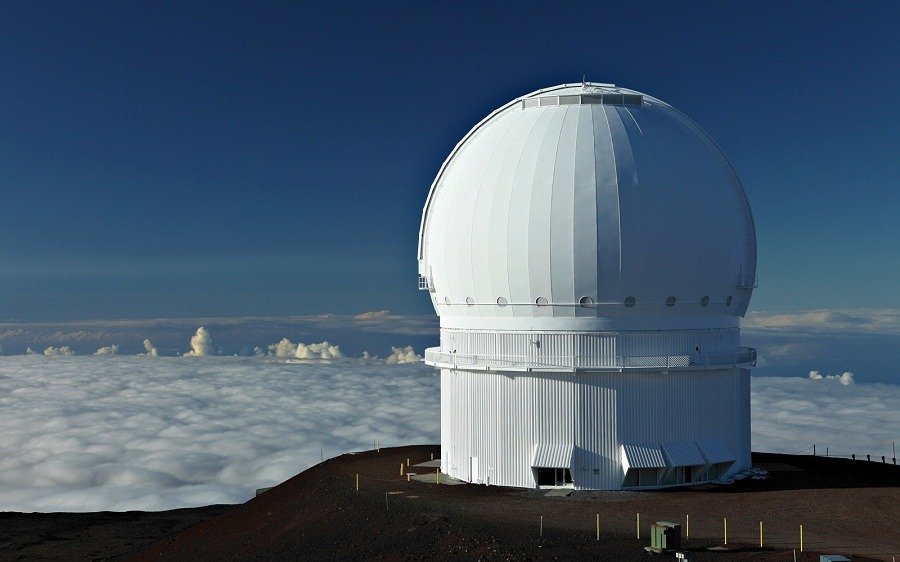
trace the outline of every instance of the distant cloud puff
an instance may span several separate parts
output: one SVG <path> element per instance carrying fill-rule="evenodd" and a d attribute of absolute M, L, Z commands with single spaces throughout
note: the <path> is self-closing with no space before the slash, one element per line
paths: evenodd
<path fill-rule="evenodd" d="M 403 348 L 393 347 L 391 348 L 392 352 L 385 360 L 385 364 L 394 364 L 415 363 L 420 361 L 421 357 L 416 354 L 412 346 L 401 347 Z"/>
<path fill-rule="evenodd" d="M 847 371 L 840 375 L 823 375 L 818 371 L 813 370 L 809 374 L 809 378 L 813 380 L 833 379 L 839 381 L 843 386 L 848 386 L 854 383 L 854 377 L 852 372 Z"/>
<path fill-rule="evenodd" d="M 214 355 L 213 344 L 211 336 L 205 327 L 201 326 L 197 330 L 194 336 L 192 336 L 190 342 L 191 350 L 183 355 L 186 357 L 198 357 Z"/>
<path fill-rule="evenodd" d="M 152 343 L 149 339 L 144 339 L 143 344 L 144 348 L 146 351 L 145 355 L 148 356 L 154 357 L 158 356 L 158 351 L 156 347 Z"/>
<path fill-rule="evenodd" d="M 385 309 L 384 310 L 374 311 L 368 311 L 355 315 L 354 318 L 359 319 L 367 320 L 382 319 L 390 316 L 390 311 Z"/>
<path fill-rule="evenodd" d="M 57 347 L 50 346 L 43 350 L 43 355 L 48 356 L 73 356 L 75 355 L 74 351 L 67 346 Z M 28 353 L 28 350 L 25 351 Z"/>
<path fill-rule="evenodd" d="M 283 358 L 310 359 L 335 359 L 343 357 L 342 353 L 337 345 L 333 345 L 327 341 L 318 343 L 306 344 L 301 342 L 296 344 L 292 343 L 289 339 L 283 338 L 280 342 L 268 346 L 268 355 Z"/>
<path fill-rule="evenodd" d="M 119 346 L 114 344 L 110 346 L 105 346 L 98 349 L 94 354 L 99 356 L 104 355 L 117 355 L 119 350 Z"/>

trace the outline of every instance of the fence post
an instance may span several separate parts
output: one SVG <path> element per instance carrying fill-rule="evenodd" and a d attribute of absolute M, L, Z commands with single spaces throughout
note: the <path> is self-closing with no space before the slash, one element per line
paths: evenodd
<path fill-rule="evenodd" d="M 359 491 L 359 475 L 357 472 L 356 477 L 356 491 Z"/>
<path fill-rule="evenodd" d="M 686 522 L 685 537 L 689 539 L 690 523 L 689 514 L 687 514 L 686 517 Z"/>
<path fill-rule="evenodd" d="M 800 533 L 800 549 L 799 547 L 800 552 L 803 552 L 803 527 L 802 523 L 799 527 Z"/>
<path fill-rule="evenodd" d="M 760 548 L 763 548 L 763 523 L 761 520 L 759 523 L 759 544 Z"/>
<path fill-rule="evenodd" d="M 600 523 L 599 514 L 600 513 L 596 514 L 596 540 L 599 541 L 600 539 Z"/>
<path fill-rule="evenodd" d="M 543 518 L 544 517 L 540 516 L 540 529 L 539 533 L 542 538 L 543 532 Z"/>
<path fill-rule="evenodd" d="M 723 520 L 724 541 L 724 544 L 727 545 L 727 518 L 726 516 Z"/>
<path fill-rule="evenodd" d="M 640 539 L 640 516 L 639 512 L 637 512 L 636 517 L 636 533 L 637 539 Z"/>

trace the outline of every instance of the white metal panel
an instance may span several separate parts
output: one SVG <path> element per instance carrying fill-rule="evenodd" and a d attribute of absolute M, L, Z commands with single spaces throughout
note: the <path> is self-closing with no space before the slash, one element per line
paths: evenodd
<path fill-rule="evenodd" d="M 692 441 L 679 441 L 675 442 L 663 442 L 661 446 L 669 467 L 686 466 L 701 466 L 707 464 L 706 460 L 695 443 Z"/>
<path fill-rule="evenodd" d="M 535 172 L 542 143 L 549 126 L 552 112 L 537 112 L 534 124 L 527 136 L 515 170 L 510 196 L 510 200 L 522 203 L 514 205 L 507 203 L 508 217 L 507 257 L 510 301 L 516 303 L 533 303 L 536 298 L 532 296 L 532 284 L 527 276 L 519 274 L 529 270 L 532 257 L 527 243 L 529 236 L 530 214 L 534 204 L 533 199 Z M 515 307 L 512 312 L 518 316 L 531 316 L 530 308 Z M 545 296 L 551 294 L 547 289 Z"/>
<path fill-rule="evenodd" d="M 574 447 L 571 443 L 539 443 L 535 445 L 531 466 L 537 468 L 570 468 L 572 464 L 573 451 Z"/>
<path fill-rule="evenodd" d="M 661 447 L 657 444 L 631 444 L 627 443 L 622 445 L 623 465 L 626 461 L 628 468 L 662 468 L 667 466 L 663 454 Z"/>
<path fill-rule="evenodd" d="M 698 441 L 697 444 L 706 460 L 710 464 L 737 461 L 737 456 L 732 451 L 725 441 L 720 439 L 704 439 Z"/>
<path fill-rule="evenodd" d="M 597 255 L 598 232 L 596 207 L 597 195 L 597 181 L 595 175 L 596 165 L 594 147 L 592 112 L 589 106 L 582 106 L 575 109 L 577 117 L 574 162 L 573 230 L 572 234 L 573 246 L 573 270 L 574 278 L 571 302 L 578 303 L 582 297 L 588 297 L 594 302 L 598 302 Z M 575 307 L 575 316 L 597 316 L 597 310 L 592 307 Z"/>
<path fill-rule="evenodd" d="M 551 303 L 574 303 L 574 211 L 575 159 L 576 137 L 578 126 L 578 107 L 565 106 L 557 109 L 565 114 L 553 165 L 553 184 L 549 211 L 550 221 L 550 249 Z M 553 307 L 553 317 L 575 316 L 573 307 Z"/>

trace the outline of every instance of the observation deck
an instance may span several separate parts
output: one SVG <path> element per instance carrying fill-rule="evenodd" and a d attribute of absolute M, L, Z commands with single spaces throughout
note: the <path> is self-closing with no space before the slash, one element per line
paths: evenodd
<path fill-rule="evenodd" d="M 742 346 L 737 353 L 721 354 L 666 355 L 652 356 L 576 356 L 516 355 L 473 355 L 444 352 L 438 347 L 426 349 L 424 363 L 439 368 L 492 371 L 524 372 L 535 371 L 568 372 L 591 371 L 602 371 L 693 370 L 719 369 L 737 366 L 755 366 L 757 357 L 756 349 Z"/>

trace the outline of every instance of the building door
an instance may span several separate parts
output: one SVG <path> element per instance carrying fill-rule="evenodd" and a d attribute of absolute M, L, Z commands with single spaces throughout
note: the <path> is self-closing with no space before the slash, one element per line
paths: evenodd
<path fill-rule="evenodd" d="M 478 479 L 478 461 L 477 457 L 470 457 L 471 467 L 470 482 L 477 483 Z"/>

